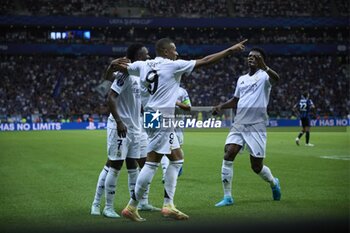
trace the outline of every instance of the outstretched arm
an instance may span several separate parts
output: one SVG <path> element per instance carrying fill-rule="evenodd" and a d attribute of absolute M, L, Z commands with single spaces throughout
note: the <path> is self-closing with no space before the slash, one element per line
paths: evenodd
<path fill-rule="evenodd" d="M 235 97 L 232 98 L 226 102 L 213 107 L 212 112 L 213 115 L 216 115 L 222 111 L 222 109 L 224 109 L 235 108 L 237 105 L 239 98 Z"/>
<path fill-rule="evenodd" d="M 244 50 L 244 43 L 248 40 L 246 39 L 232 46 L 231 47 L 217 53 L 209 55 L 203 58 L 196 60 L 196 64 L 195 64 L 194 68 L 197 68 L 210 65 L 232 54 L 236 52 L 239 52 Z"/>
<path fill-rule="evenodd" d="M 112 61 L 110 65 L 111 68 L 110 68 L 112 72 L 119 71 L 124 73 L 128 73 L 127 69 L 128 65 L 129 62 L 130 64 L 130 60 L 124 57 L 122 58 L 118 58 Z"/>

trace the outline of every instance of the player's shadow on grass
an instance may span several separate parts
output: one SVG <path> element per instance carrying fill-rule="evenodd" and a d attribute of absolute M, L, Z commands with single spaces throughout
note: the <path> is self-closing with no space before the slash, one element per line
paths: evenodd
<path fill-rule="evenodd" d="M 244 205 L 251 204 L 273 204 L 271 203 L 278 204 L 284 202 L 284 201 L 280 200 L 282 201 L 275 201 L 267 199 L 256 199 L 252 200 L 250 199 L 236 200 L 235 198 L 235 204 L 234 202 L 233 206 L 240 206 L 244 204 Z"/>

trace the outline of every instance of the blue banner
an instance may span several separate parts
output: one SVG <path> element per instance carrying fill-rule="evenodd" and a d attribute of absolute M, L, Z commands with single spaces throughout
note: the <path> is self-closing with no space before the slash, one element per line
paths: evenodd
<path fill-rule="evenodd" d="M 119 44 L 111 45 L 63 44 L 22 44 L 6 43 L 4 44 L 0 44 L 0 54 L 18 54 L 22 55 L 45 54 L 68 55 L 72 54 L 75 55 L 94 55 L 123 56 L 126 52 L 128 46 Z M 271 55 L 301 55 L 305 54 L 309 55 L 316 54 L 348 54 L 350 50 L 350 44 L 248 44 L 246 47 L 246 51 L 253 47 L 261 47 Z M 180 56 L 189 55 L 205 55 L 217 52 L 227 48 L 231 45 L 192 45 L 180 44 L 176 46 Z M 146 44 L 146 46 L 149 50 L 151 54 L 155 54 L 154 44 Z"/>
<path fill-rule="evenodd" d="M 350 119 L 342 119 L 334 118 L 330 118 L 328 119 L 318 119 L 310 120 L 310 125 L 314 127 L 323 127 L 346 126 L 350 126 Z M 301 126 L 301 122 L 300 120 L 280 119 L 270 119 L 268 122 L 268 127 L 284 127 L 297 126 Z"/>
<path fill-rule="evenodd" d="M 0 131 L 36 131 L 45 130 L 49 131 L 70 130 L 89 130 L 106 129 L 107 123 L 105 122 L 87 122 L 79 123 L 74 122 L 70 123 L 4 123 L 0 124 Z"/>
<path fill-rule="evenodd" d="M 130 27 L 173 27 L 177 28 L 188 27 L 199 27 L 234 28 L 238 27 L 242 28 L 255 27 L 336 27 L 347 27 L 349 24 L 349 17 L 268 17 L 262 18 L 248 17 L 226 18 L 145 18 L 118 18 L 96 17 L 55 16 L 16 16 L 0 16 L 0 25 L 20 25 L 35 26 L 82 27 L 117 27 L 121 26 Z"/>
<path fill-rule="evenodd" d="M 48 131 L 71 130 L 97 130 L 106 129 L 108 123 L 104 122 L 90 122 L 78 123 L 75 122 L 71 123 L 0 123 L 0 132 L 3 131 L 39 131 L 44 130 Z M 338 119 L 332 118 L 330 119 L 323 119 L 311 120 L 310 122 L 312 127 L 321 127 L 350 126 L 350 119 Z M 268 123 L 268 127 L 280 127 L 301 126 L 300 120 L 278 119 L 270 119 Z M 230 127 L 230 124 L 221 124 L 225 127 Z"/>

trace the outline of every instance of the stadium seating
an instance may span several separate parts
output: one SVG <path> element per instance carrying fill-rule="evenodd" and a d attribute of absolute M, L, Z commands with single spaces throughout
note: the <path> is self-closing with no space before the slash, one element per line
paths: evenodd
<path fill-rule="evenodd" d="M 102 1 L 97 4 L 92 0 L 80 0 L 72 1 L 68 0 L 60 1 L 33 0 L 21 1 L 4 0 L 0 9 L 1 15 L 19 14 L 24 15 L 63 15 L 86 16 L 134 17 L 186 17 L 195 18 L 208 17 L 212 18 L 223 17 L 271 17 L 320 16 L 324 17 L 335 16 L 348 16 L 349 2 L 346 0 L 329 1 L 325 0 L 314 1 L 310 0 L 278 1 L 233 0 L 197 0 L 191 1 L 181 0 L 173 1 L 151 0 L 124 0 L 118 1 L 108 0 Z"/>
<path fill-rule="evenodd" d="M 164 26 L 160 27 L 132 26 L 100 26 L 85 28 L 75 28 L 53 25 L 48 26 L 13 24 L 3 24 L 0 41 L 5 49 L 1 51 L 0 122 L 30 120 L 31 114 L 38 114 L 37 120 L 46 122 L 67 120 L 72 121 L 88 121 L 89 117 L 104 121 L 108 113 L 104 98 L 100 97 L 94 89 L 101 81 L 105 69 L 112 58 L 110 54 L 92 53 L 83 55 L 73 52 L 69 53 L 71 47 L 64 47 L 68 54 L 62 55 L 60 47 L 56 47 L 54 52 L 41 54 L 37 53 L 9 53 L 3 52 L 14 44 L 18 46 L 35 44 L 39 46 L 50 45 L 88 45 L 122 45 L 126 46 L 131 43 L 138 42 L 149 45 L 154 43 L 157 39 L 166 36 L 172 38 L 178 46 L 203 46 L 212 45 L 227 46 L 243 38 L 249 38 L 249 45 L 303 45 L 314 46 L 317 53 L 290 54 L 282 52 L 270 54 L 267 63 L 281 75 L 281 82 L 272 89 L 269 107 L 270 116 L 278 118 L 293 118 L 292 108 L 304 90 L 309 90 L 311 97 L 315 103 L 319 117 L 347 117 L 350 112 L 349 85 L 349 55 L 345 52 L 349 45 L 349 26 L 293 27 L 286 25 L 279 27 L 225 27 L 178 27 Z M 5 0 L 0 7 L 1 16 L 13 16 L 26 15 L 31 17 L 42 16 L 93 16 L 93 19 L 125 17 L 155 17 L 204 18 L 253 17 L 256 22 L 262 17 L 288 17 L 321 17 L 320 22 L 326 19 L 335 19 L 348 16 L 349 2 L 344 0 L 331 1 L 321 0 L 316 2 L 303 0 L 289 1 L 218 0 L 172 1 L 150 0 L 115 1 L 109 0 L 96 4 L 91 0 L 61 1 L 28 0 L 24 1 L 13 1 Z M 241 55 L 223 60 L 212 67 L 194 71 L 190 77 L 183 77 L 182 86 L 188 90 L 193 106 L 210 106 L 223 102 L 232 96 L 237 78 L 248 71 L 245 58 Z M 89 30 L 89 37 L 71 37 L 64 39 L 50 36 L 52 31 Z M 185 60 L 207 55 L 204 48 L 193 56 L 189 54 L 180 54 Z M 336 48 L 338 52 L 325 52 L 316 50 L 318 44 Z M 120 56 L 124 54 L 121 50 L 117 53 Z"/>

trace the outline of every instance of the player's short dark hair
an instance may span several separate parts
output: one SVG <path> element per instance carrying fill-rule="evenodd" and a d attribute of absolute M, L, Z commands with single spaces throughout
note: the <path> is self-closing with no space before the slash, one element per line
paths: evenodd
<path fill-rule="evenodd" d="M 308 97 L 309 93 L 310 92 L 305 91 L 304 93 L 303 91 L 303 95 L 302 93 L 303 97 L 307 98 L 305 97 Z"/>
<path fill-rule="evenodd" d="M 142 48 L 143 46 L 144 48 L 144 45 L 139 43 L 134 43 L 136 44 L 132 44 L 127 48 L 126 57 L 132 61 L 132 62 L 135 61 L 138 53 Z"/>
<path fill-rule="evenodd" d="M 167 48 L 169 44 L 174 43 L 170 38 L 163 38 L 159 40 L 158 40 L 155 45 L 157 54 L 161 53 L 163 49 Z"/>
<path fill-rule="evenodd" d="M 250 50 L 251 51 L 256 51 L 260 53 L 264 60 L 266 60 L 266 54 L 264 50 L 261 48 L 255 47 Z"/>

